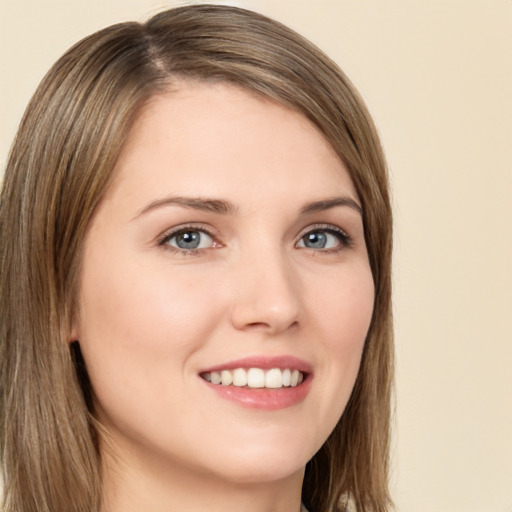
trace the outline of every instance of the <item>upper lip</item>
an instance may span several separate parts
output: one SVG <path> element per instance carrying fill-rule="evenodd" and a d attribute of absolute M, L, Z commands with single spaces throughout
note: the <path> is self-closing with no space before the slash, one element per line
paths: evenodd
<path fill-rule="evenodd" d="M 312 365 L 305 360 L 292 356 L 287 355 L 275 356 L 258 355 L 239 359 L 233 360 L 212 366 L 201 370 L 199 373 L 205 373 L 218 372 L 222 370 L 233 370 L 239 368 L 247 369 L 252 368 L 271 369 L 275 368 L 286 369 L 296 369 L 303 373 L 312 374 Z"/>

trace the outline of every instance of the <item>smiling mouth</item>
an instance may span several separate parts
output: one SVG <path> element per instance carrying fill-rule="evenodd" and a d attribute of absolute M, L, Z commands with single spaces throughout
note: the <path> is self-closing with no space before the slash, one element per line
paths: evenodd
<path fill-rule="evenodd" d="M 302 383 L 307 374 L 296 369 L 287 368 L 283 369 L 278 368 L 274 368 L 267 370 L 260 368 L 251 368 L 247 369 L 241 368 L 237 368 L 233 370 L 225 370 L 206 372 L 200 374 L 201 378 L 212 384 L 222 386 L 232 386 L 246 388 L 260 389 L 264 388 L 271 389 L 276 389 L 290 387 L 295 387 Z"/>

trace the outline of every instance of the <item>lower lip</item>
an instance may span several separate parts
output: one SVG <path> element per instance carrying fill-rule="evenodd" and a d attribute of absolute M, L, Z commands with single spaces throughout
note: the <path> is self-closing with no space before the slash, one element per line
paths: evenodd
<path fill-rule="evenodd" d="M 285 387 L 273 389 L 265 388 L 254 388 L 230 386 L 224 386 L 220 384 L 212 384 L 202 379 L 205 385 L 215 392 L 222 398 L 236 403 L 244 407 L 270 411 L 284 409 L 298 404 L 304 401 L 311 388 L 312 377 L 310 374 L 302 383 L 294 387 Z"/>

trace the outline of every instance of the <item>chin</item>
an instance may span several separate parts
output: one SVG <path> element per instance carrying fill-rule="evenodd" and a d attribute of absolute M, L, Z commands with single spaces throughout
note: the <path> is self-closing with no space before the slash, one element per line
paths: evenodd
<path fill-rule="evenodd" d="M 317 450 L 313 446 L 306 446 L 304 439 L 292 440 L 288 434 L 288 440 L 280 437 L 279 442 L 262 442 L 262 437 L 253 439 L 237 446 L 233 444 L 223 444 L 224 448 L 220 454 L 213 454 L 213 465 L 209 464 L 217 474 L 222 476 L 224 480 L 239 484 L 268 483 L 274 481 L 278 481 L 302 474 L 307 463 Z"/>
<path fill-rule="evenodd" d="M 293 463 L 289 460 L 283 461 L 274 457 L 263 460 L 251 461 L 247 460 L 239 462 L 237 466 L 223 467 L 216 467 L 216 473 L 222 480 L 230 482 L 234 484 L 265 484 L 282 481 L 291 478 L 298 477 L 302 478 L 307 460 Z"/>

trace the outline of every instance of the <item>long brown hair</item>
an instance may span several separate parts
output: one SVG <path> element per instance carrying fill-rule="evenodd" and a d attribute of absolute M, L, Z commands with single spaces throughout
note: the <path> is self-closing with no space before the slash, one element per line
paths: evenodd
<path fill-rule="evenodd" d="M 49 70 L 28 106 L 11 151 L 0 198 L 0 444 L 5 483 L 4 512 L 97 512 L 101 501 L 101 476 L 97 426 L 90 409 L 87 376 L 69 342 L 71 324 L 75 314 L 83 240 L 89 221 L 109 182 L 113 169 L 136 115 L 151 96 L 170 89 L 176 79 L 229 82 L 285 105 L 309 118 L 323 133 L 348 168 L 362 204 L 366 241 L 376 290 L 373 316 L 356 384 L 344 414 L 328 440 L 307 465 L 303 489 L 303 500 L 314 512 L 343 511 L 351 501 L 358 512 L 383 512 L 389 509 L 388 460 L 393 361 L 391 313 L 391 214 L 386 167 L 376 130 L 362 100 L 341 70 L 312 44 L 279 23 L 249 11 L 227 6 L 199 5 L 166 10 L 144 23 L 121 23 L 95 33 L 75 45 Z"/>

